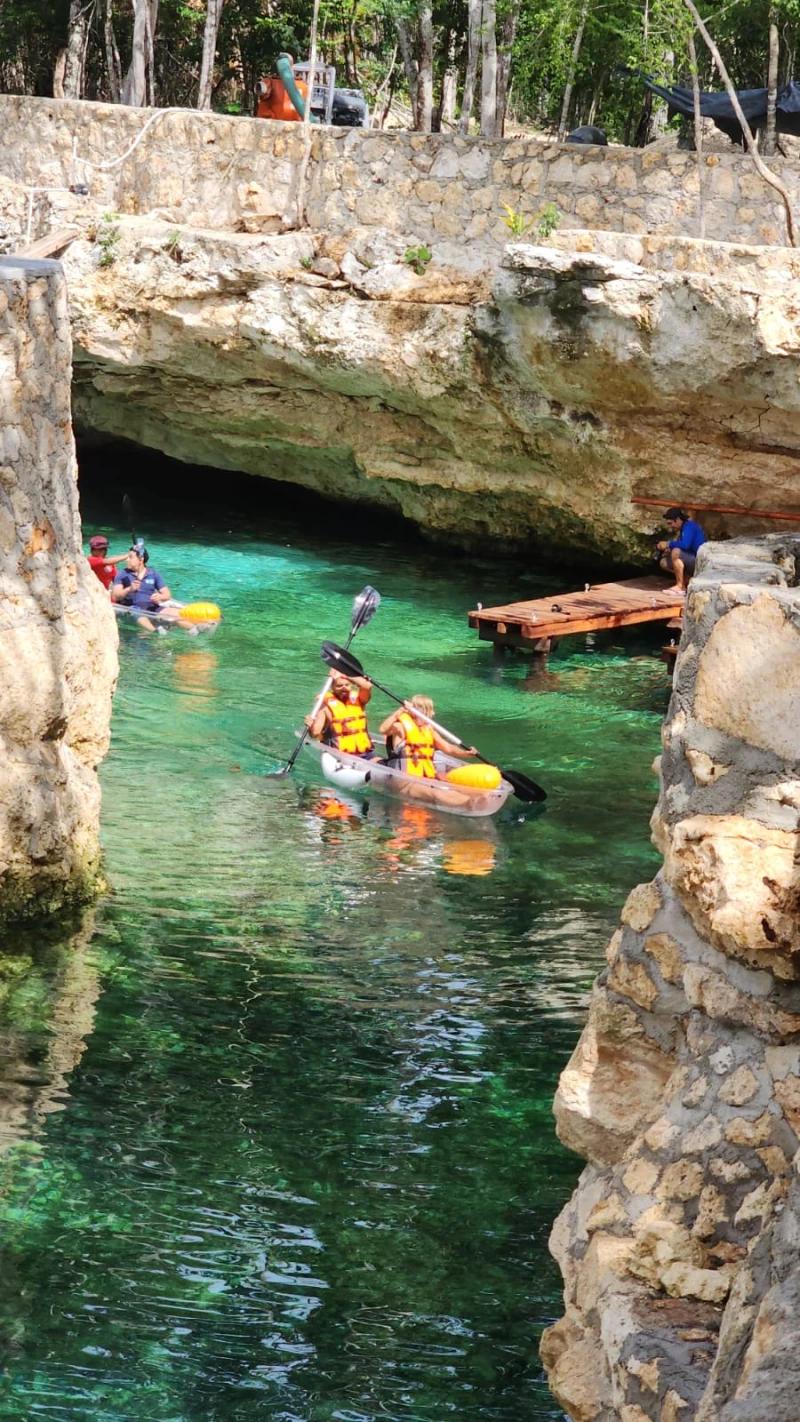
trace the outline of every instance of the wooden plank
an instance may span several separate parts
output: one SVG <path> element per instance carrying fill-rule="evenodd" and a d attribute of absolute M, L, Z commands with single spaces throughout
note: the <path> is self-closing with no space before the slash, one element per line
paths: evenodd
<path fill-rule="evenodd" d="M 673 620 L 683 613 L 684 601 L 658 577 L 646 575 L 638 578 L 593 586 L 580 591 L 474 610 L 468 614 L 469 625 L 478 631 L 481 639 L 529 650 L 532 643 L 541 643 L 553 638 L 651 622 Z"/>
<path fill-rule="evenodd" d="M 76 228 L 62 228 L 50 233 L 28 245 L 19 255 L 29 258 L 43 259 L 59 256 L 79 234 Z"/>

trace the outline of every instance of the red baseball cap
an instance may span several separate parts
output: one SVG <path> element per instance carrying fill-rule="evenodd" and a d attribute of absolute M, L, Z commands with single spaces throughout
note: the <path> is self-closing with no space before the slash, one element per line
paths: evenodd
<path fill-rule="evenodd" d="M 108 539 L 102 535 L 96 535 L 89 539 L 89 545 L 91 550 L 107 549 L 108 545 Z"/>

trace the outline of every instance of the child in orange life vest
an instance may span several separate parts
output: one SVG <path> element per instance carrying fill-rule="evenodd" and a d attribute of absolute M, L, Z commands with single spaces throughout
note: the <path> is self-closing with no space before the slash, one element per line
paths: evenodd
<path fill-rule="evenodd" d="M 332 678 L 332 688 L 325 696 L 317 716 L 306 717 L 305 722 L 313 737 L 334 748 L 368 759 L 374 758 L 375 754 L 372 741 L 368 731 L 364 708 L 371 698 L 372 688 L 367 678 L 359 677 L 351 680 L 340 673 L 335 673 Z"/>
<path fill-rule="evenodd" d="M 462 758 L 467 758 L 478 754 L 474 747 L 462 748 L 445 739 L 421 717 L 432 718 L 434 714 L 434 705 L 431 699 L 423 695 L 415 695 L 381 724 L 380 732 L 386 736 L 389 764 L 410 775 L 422 778 L 436 778 L 437 774 L 434 762 L 434 750 Z"/>

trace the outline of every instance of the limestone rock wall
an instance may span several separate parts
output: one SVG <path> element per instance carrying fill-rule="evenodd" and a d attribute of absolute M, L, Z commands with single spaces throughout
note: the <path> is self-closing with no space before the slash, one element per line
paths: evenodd
<path fill-rule="evenodd" d="M 607 951 L 608 966 L 595 985 L 587 1026 L 561 1080 L 555 1105 L 559 1136 L 589 1161 L 573 1197 L 554 1227 L 550 1244 L 565 1277 L 565 1316 L 544 1335 L 542 1354 L 555 1395 L 576 1422 L 796 1422 L 800 1411 L 800 784 L 800 536 L 706 546 L 690 591 L 673 695 L 664 726 L 660 796 L 652 827 L 665 864 L 657 879 L 632 891 Z"/>
<path fill-rule="evenodd" d="M 699 232 L 697 167 L 694 153 L 560 145 L 534 140 L 496 140 L 328 128 L 314 130 L 307 210 L 312 228 L 344 236 L 355 226 L 386 228 L 430 245 L 446 241 L 504 246 L 510 234 L 503 222 L 502 202 L 535 216 L 548 201 L 558 207 L 564 228 L 609 230 L 633 234 L 695 235 Z M 0 95 L 0 175 L 17 183 L 60 189 L 86 183 L 92 201 L 126 214 L 158 213 L 172 223 L 250 231 L 277 231 L 292 201 L 302 143 L 299 126 L 185 110 L 138 110 L 123 106 Z M 786 241 L 782 205 L 740 151 L 707 154 L 703 162 L 707 232 L 712 239 L 770 246 Z M 791 159 L 771 160 L 796 199 L 800 196 L 800 166 Z"/>
<path fill-rule="evenodd" d="M 558 234 L 554 247 L 511 246 L 495 256 L 442 242 L 422 277 L 402 261 L 403 243 L 386 230 L 352 228 L 347 238 L 183 232 L 178 239 L 168 222 L 121 218 L 112 266 L 104 267 L 90 233 L 65 254 L 75 346 L 74 414 L 82 427 L 162 450 L 178 458 L 299 483 L 334 498 L 390 509 L 437 536 L 467 545 L 544 541 L 576 558 L 587 552 L 620 558 L 645 555 L 658 512 L 630 504 L 637 495 L 800 512 L 798 362 L 800 347 L 800 259 L 794 254 L 669 238 L 637 238 L 607 233 Z"/>
<path fill-rule="evenodd" d="M 96 771 L 108 745 L 111 699 L 117 668 L 117 636 L 113 613 L 82 552 L 71 419 L 71 344 L 65 280 L 58 263 L 0 260 L 0 680 L 4 691 L 0 703 L 0 918 L 14 918 L 47 911 L 90 894 L 97 881 L 100 794 Z"/>

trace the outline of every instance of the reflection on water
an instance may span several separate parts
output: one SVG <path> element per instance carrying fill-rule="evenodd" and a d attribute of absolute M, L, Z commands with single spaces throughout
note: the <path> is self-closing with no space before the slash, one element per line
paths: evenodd
<path fill-rule="evenodd" d="M 125 638 L 111 755 L 104 769 L 104 835 L 113 895 L 79 925 L 14 941 L 0 973 L 3 1159 L 0 1163 L 0 1336 L 7 1362 L 0 1386 L 0 1417 L 17 1421 L 330 1422 L 511 1422 L 559 1417 L 537 1364 L 537 1336 L 558 1310 L 559 1280 L 545 1248 L 550 1227 L 580 1168 L 554 1139 L 550 1106 L 556 1075 L 575 1041 L 588 988 L 625 892 L 652 869 L 647 828 L 664 679 L 657 661 L 566 647 L 552 661 L 554 679 L 531 695 L 523 666 L 509 658 L 500 671 L 463 622 L 477 591 L 502 599 L 484 567 L 419 550 L 298 539 L 290 525 L 268 531 L 218 518 L 193 532 L 148 518 L 147 539 L 177 596 L 218 600 L 226 619 L 212 647 L 180 637 Z M 387 684 L 428 689 L 449 725 L 491 757 L 535 775 L 551 792 L 544 812 L 510 801 L 496 821 L 465 821 L 326 787 L 311 756 L 278 783 L 263 776 L 290 753 L 296 728 L 320 685 L 319 640 L 345 635 L 352 594 L 370 580 L 385 596 L 379 615 L 359 639 L 365 662 Z"/>

